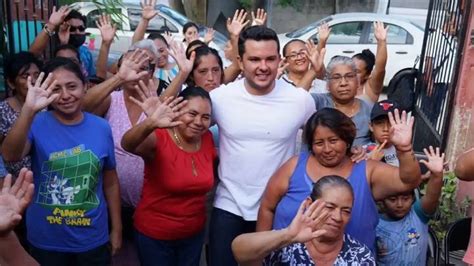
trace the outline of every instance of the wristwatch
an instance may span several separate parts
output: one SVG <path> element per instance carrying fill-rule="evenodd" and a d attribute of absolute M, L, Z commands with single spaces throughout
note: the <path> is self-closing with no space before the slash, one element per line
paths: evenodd
<path fill-rule="evenodd" d="M 45 24 L 43 28 L 46 33 L 51 37 L 55 35 L 56 33 L 55 31 L 48 28 L 48 24 Z"/>

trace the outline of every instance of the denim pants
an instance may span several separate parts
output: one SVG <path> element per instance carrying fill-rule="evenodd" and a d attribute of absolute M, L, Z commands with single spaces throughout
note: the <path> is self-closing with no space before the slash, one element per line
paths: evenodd
<path fill-rule="evenodd" d="M 213 208 L 210 224 L 209 249 L 209 262 L 210 266 L 237 266 L 237 263 L 233 255 L 231 248 L 232 241 L 239 235 L 244 233 L 255 232 L 256 221 L 245 221 L 242 217 L 217 208 Z"/>
<path fill-rule="evenodd" d="M 50 251 L 38 248 L 30 244 L 30 253 L 33 258 L 41 265 L 52 266 L 66 266 L 64 265 L 73 266 L 100 266 L 111 265 L 111 254 L 107 243 L 96 248 L 83 252 L 76 253 L 68 252 L 62 252 Z"/>
<path fill-rule="evenodd" d="M 176 240 L 160 240 L 151 238 L 135 230 L 136 238 L 136 242 L 138 250 L 138 255 L 142 266 L 150 266 L 154 265 L 159 266 L 199 266 L 201 254 L 204 240 L 204 230 L 193 236 L 188 238 Z"/>

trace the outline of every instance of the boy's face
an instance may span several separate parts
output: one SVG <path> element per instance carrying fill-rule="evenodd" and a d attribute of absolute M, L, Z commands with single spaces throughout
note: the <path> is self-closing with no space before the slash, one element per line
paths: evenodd
<path fill-rule="evenodd" d="M 371 131 L 375 140 L 379 143 L 384 143 L 382 142 L 387 141 L 385 147 L 389 147 L 390 141 L 389 142 L 390 136 L 390 132 L 391 126 L 388 117 L 384 117 L 382 118 L 377 118 L 374 120 L 369 124 L 369 128 Z"/>
<path fill-rule="evenodd" d="M 387 198 L 383 200 L 383 203 L 386 215 L 391 218 L 397 220 L 402 218 L 406 216 L 409 212 L 413 203 L 413 195 L 411 194 L 403 194 L 399 195 L 393 196 Z"/>

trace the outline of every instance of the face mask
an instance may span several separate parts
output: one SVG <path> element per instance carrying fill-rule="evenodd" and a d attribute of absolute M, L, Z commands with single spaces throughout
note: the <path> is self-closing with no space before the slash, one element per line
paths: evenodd
<path fill-rule="evenodd" d="M 69 39 L 69 44 L 73 45 L 73 46 L 78 48 L 85 43 L 86 35 L 84 34 L 70 34 Z"/>

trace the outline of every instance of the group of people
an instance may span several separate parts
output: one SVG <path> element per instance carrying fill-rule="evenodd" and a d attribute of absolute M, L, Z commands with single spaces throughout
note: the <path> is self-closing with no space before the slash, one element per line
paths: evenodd
<path fill-rule="evenodd" d="M 140 265 L 199 265 L 203 246 L 207 245 L 209 265 L 397 265 L 421 265 L 425 263 L 428 238 L 428 221 L 435 212 L 443 183 L 444 154 L 438 148 L 426 147 L 426 160 L 421 161 L 429 170 L 426 193 L 418 198 L 414 191 L 422 181 L 420 167 L 412 148 L 413 117 L 391 100 L 380 100 L 387 58 L 387 28 L 381 23 L 374 23 L 377 53 L 365 50 L 353 57 L 337 56 L 324 66 L 325 45 L 331 31 L 327 25 L 321 26 L 318 45 L 302 40 L 291 41 L 282 48 L 284 60 L 280 54 L 280 44 L 275 31 L 265 26 L 266 12 L 258 10 L 251 25 L 244 10 L 239 10 L 226 22 L 230 39 L 225 53 L 231 63 L 226 69 L 216 50 L 208 46 L 214 32 L 210 30 L 203 41 L 198 39 L 198 25 L 189 22 L 184 28 L 185 41 L 175 40 L 165 33 L 153 33 L 144 38 L 149 21 L 156 16 L 155 0 L 142 2 L 142 18 L 136 29 L 130 48 L 113 67 L 107 68 L 106 61 L 116 28 L 109 16 L 101 16 L 97 24 L 103 35 L 98 61 L 94 65 L 84 44 L 86 20 L 79 12 L 65 7 L 55 9 L 29 51 L 11 55 L 4 66 L 11 95 L 0 103 L 1 153 L 4 165 L 0 203 L 0 262 L 15 265 L 109 265 L 114 255 L 119 257 L 122 243 L 133 243 Z M 459 160 L 457 172 L 465 179 L 474 177 L 472 153 Z M 12 231 L 22 217 L 26 220 L 27 254 Z M 52 37 L 60 43 L 53 58 L 44 63 L 38 58 Z"/>

